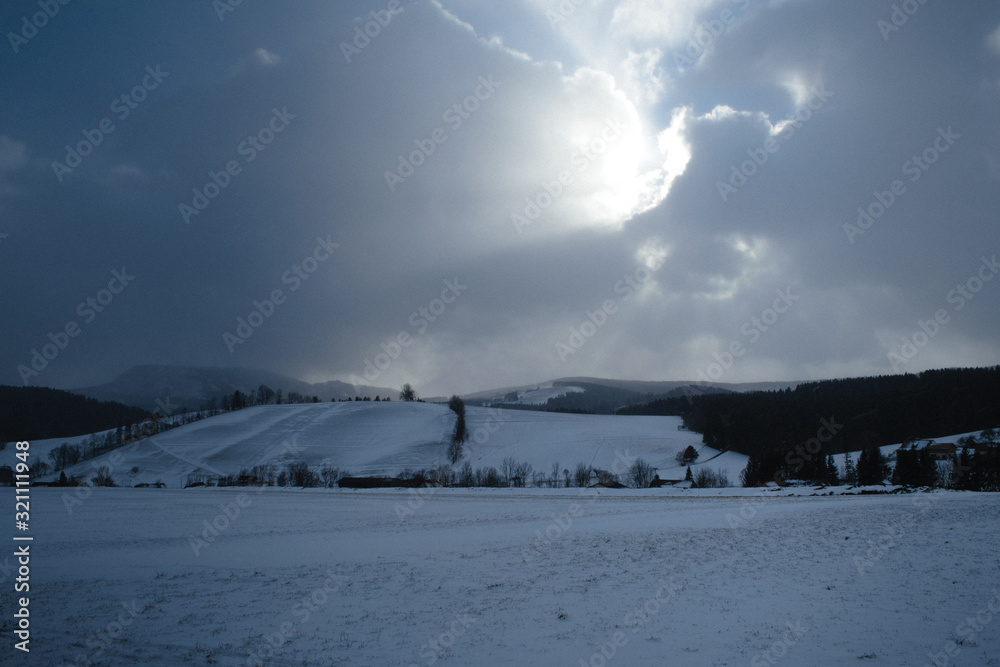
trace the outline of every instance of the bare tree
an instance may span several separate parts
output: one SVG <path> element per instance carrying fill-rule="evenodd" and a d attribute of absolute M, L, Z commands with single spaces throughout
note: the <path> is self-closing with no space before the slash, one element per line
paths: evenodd
<path fill-rule="evenodd" d="M 524 487 L 526 484 L 532 473 L 533 467 L 528 462 L 522 462 L 515 465 L 514 472 L 515 472 L 514 481 L 514 486 Z"/>
<path fill-rule="evenodd" d="M 512 486 L 514 482 L 514 478 L 516 474 L 517 463 L 513 457 L 506 457 L 502 460 L 500 471 L 503 483 L 507 486 Z"/>
<path fill-rule="evenodd" d="M 455 428 L 449 448 L 448 453 L 449 459 L 453 465 L 461 458 L 462 452 L 462 445 L 468 437 L 468 433 L 465 418 L 465 405 L 461 398 L 454 394 L 449 401 L 449 408 L 455 412 L 457 416 Z"/>
<path fill-rule="evenodd" d="M 412 402 L 417 400 L 417 396 L 415 391 L 409 383 L 405 383 L 402 388 L 400 392 L 400 400 L 407 402 Z"/>
<path fill-rule="evenodd" d="M 470 462 L 466 460 L 459 474 L 459 478 L 458 485 L 460 486 L 467 487 L 474 486 L 476 482 L 476 477 Z"/>
<path fill-rule="evenodd" d="M 321 479 L 316 474 L 309 469 L 307 464 L 303 461 L 295 462 L 288 465 L 288 478 L 290 486 L 311 487 L 315 487 L 319 485 Z"/>
<path fill-rule="evenodd" d="M 266 385 L 263 384 L 259 386 L 257 394 L 257 403 L 261 405 L 266 405 L 273 401 L 276 395 L 274 391 Z"/>
<path fill-rule="evenodd" d="M 114 481 L 111 476 L 110 469 L 106 466 L 100 466 L 96 475 L 92 481 L 95 486 L 112 487 L 116 486 Z"/>
<path fill-rule="evenodd" d="M 725 472 L 720 469 L 714 471 L 706 468 L 698 471 L 694 477 L 694 486 L 700 488 L 725 488 L 731 486 L 730 482 Z"/>
<path fill-rule="evenodd" d="M 632 465 L 627 473 L 628 485 L 634 488 L 648 488 L 654 477 L 655 469 L 640 457 Z"/>
<path fill-rule="evenodd" d="M 329 467 L 328 465 L 324 465 L 320 472 L 320 478 L 321 476 L 323 486 L 330 488 L 335 487 L 341 476 L 340 471 L 336 468 Z"/>

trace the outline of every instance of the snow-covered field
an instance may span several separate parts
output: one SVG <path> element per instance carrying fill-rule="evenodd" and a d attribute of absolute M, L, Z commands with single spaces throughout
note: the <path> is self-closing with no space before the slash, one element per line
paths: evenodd
<path fill-rule="evenodd" d="M 98 466 L 108 466 L 117 485 L 131 485 L 161 481 L 171 488 L 181 487 L 189 475 L 230 475 L 259 464 L 272 463 L 280 467 L 295 461 L 304 461 L 317 472 L 324 464 L 359 475 L 396 474 L 408 468 L 414 470 L 444 465 L 457 416 L 447 406 L 421 403 L 343 402 L 314 404 L 261 406 L 224 414 L 168 431 L 67 469 L 66 473 L 90 480 Z M 468 407 L 467 414 L 468 441 L 463 452 L 473 467 L 499 466 L 506 456 L 530 463 L 535 470 L 549 474 L 553 462 L 572 471 L 578 462 L 621 473 L 638 456 L 663 471 L 662 475 L 683 478 L 685 469 L 677 467 L 674 455 L 692 444 L 701 453 L 698 464 L 725 471 L 733 483 L 737 483 L 747 457 L 729 452 L 709 462 L 718 452 L 702 445 L 700 434 L 678 430 L 679 417 L 628 417 L 604 415 L 581 415 Z M 32 444 L 35 455 L 42 459 L 59 441 Z M 14 464 L 12 446 L 0 453 L 0 464 Z"/>
<path fill-rule="evenodd" d="M 11 648 L 11 558 L 3 559 L 3 664 L 255 664 L 292 665 L 805 665 L 932 665 L 986 665 L 1000 664 L 999 495 L 963 493 L 777 498 L 762 489 L 727 498 L 685 493 L 537 490 L 336 491 L 205 489 L 96 489 L 66 510 L 66 489 L 32 489 L 31 658 Z"/>

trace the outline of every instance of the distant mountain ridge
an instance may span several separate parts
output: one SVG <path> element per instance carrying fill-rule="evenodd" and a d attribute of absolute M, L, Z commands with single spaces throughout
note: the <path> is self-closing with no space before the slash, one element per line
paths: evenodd
<path fill-rule="evenodd" d="M 306 396 L 317 396 L 324 401 L 360 396 L 397 396 L 398 390 L 372 386 L 357 386 L 337 381 L 312 384 L 271 371 L 233 367 L 192 367 L 153 365 L 131 367 L 109 383 L 70 390 L 75 393 L 105 401 L 114 401 L 165 414 L 186 410 L 196 410 L 213 401 L 219 404 L 223 396 L 232 394 L 238 390 L 244 393 L 255 391 L 263 384 L 274 390 L 282 389 L 285 394 L 296 392 Z"/>
<path fill-rule="evenodd" d="M 579 411 L 601 414 L 612 414 L 623 407 L 645 403 L 658 399 L 717 393 L 742 392 L 794 388 L 799 382 L 769 382 L 740 384 L 674 381 L 644 381 L 616 380 L 587 377 L 568 377 L 543 383 L 478 392 L 464 396 L 466 401 L 473 405 L 492 405 L 523 409 Z M 550 387 L 553 396 L 544 402 L 525 400 L 525 396 L 533 396 Z M 567 391 L 558 396 L 560 387 L 565 387 Z"/>
<path fill-rule="evenodd" d="M 285 394 L 296 392 L 305 396 L 317 396 L 323 401 L 360 396 L 398 397 L 398 389 L 363 385 L 357 386 L 338 381 L 331 381 L 313 384 L 272 371 L 234 367 L 194 367 L 159 365 L 144 365 L 131 368 L 108 383 L 69 390 L 102 401 L 113 401 L 164 414 L 200 409 L 214 401 L 219 406 L 222 397 L 238 390 L 245 393 L 256 391 L 262 383 L 274 390 L 282 389 Z M 689 394 L 736 392 L 794 388 L 799 382 L 774 382 L 737 384 L 673 381 L 643 381 L 619 380 L 585 377 L 567 377 L 543 383 L 475 392 L 464 396 L 469 403 L 484 405 L 501 403 L 513 393 L 524 394 L 541 387 L 580 387 L 582 392 L 572 391 L 538 405 L 538 409 L 557 409 L 580 410 L 607 414 L 622 406 L 645 402 L 661 397 Z"/>

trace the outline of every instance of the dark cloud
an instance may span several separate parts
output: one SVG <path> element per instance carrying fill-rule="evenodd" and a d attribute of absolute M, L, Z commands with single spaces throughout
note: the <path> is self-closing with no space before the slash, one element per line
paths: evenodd
<path fill-rule="evenodd" d="M 569 15 L 545 15 L 559 3 L 523 0 L 500 13 L 467 1 L 405 2 L 390 16 L 387 3 L 297 3 L 295 8 L 242 4 L 220 18 L 210 5 L 166 10 L 121 3 L 64 6 L 37 34 L 4 56 L 0 110 L 0 253 L 5 284 L 2 382 L 21 383 L 17 369 L 72 323 L 80 329 L 31 382 L 59 386 L 96 384 L 140 362 L 264 367 L 316 381 L 360 376 L 379 353 L 396 356 L 369 384 L 416 383 L 428 395 L 586 374 L 647 379 L 694 379 L 737 344 L 744 350 L 726 370 L 724 381 L 787 379 L 892 372 L 891 354 L 940 308 L 950 319 L 901 369 L 996 363 L 1000 282 L 988 282 L 958 309 L 954 295 L 996 251 L 1000 141 L 995 121 L 1000 94 L 999 9 L 984 1 L 956 7 L 927 3 L 886 39 L 878 21 L 891 20 L 892 3 L 682 1 L 582 3 Z M 844 231 L 898 179 L 906 188 L 862 234 Z M 37 6 L 28 2 L 5 5 L 0 24 L 15 33 Z M 766 153 L 767 161 L 724 197 L 719 188 L 747 161 Z M 77 166 L 54 173 L 70 147 L 99 140 Z M 595 318 L 603 322 L 569 355 L 558 347 Z M 119 293 L 103 294 L 115 269 L 136 275 Z M 252 317 L 262 323 L 238 344 L 224 339 Z M 915 182 L 912 157 L 936 157 Z M 740 10 L 721 33 L 711 23 Z M 636 289 L 621 286 L 655 265 Z M 441 295 L 456 280 L 464 289 Z"/>

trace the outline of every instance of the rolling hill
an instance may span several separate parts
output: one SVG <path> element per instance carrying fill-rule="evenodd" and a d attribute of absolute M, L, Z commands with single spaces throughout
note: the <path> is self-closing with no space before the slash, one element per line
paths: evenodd
<path fill-rule="evenodd" d="M 122 486 L 162 481 L 171 487 L 181 486 L 190 475 L 227 476 L 259 464 L 285 465 L 302 460 L 315 470 L 327 465 L 358 475 L 397 474 L 404 470 L 436 467 L 446 462 L 447 447 L 456 417 L 446 406 L 423 403 L 340 402 L 312 404 L 259 406 L 221 415 L 176 428 L 66 469 L 66 474 L 91 478 L 98 466 L 108 466 L 115 481 Z M 474 467 L 499 466 L 506 456 L 530 463 L 536 471 L 548 473 L 553 463 L 572 470 L 578 462 L 609 470 L 624 470 L 634 457 L 641 457 L 659 469 L 664 477 L 683 477 L 684 470 L 678 467 L 673 456 L 691 444 L 701 451 L 700 464 L 723 469 L 735 483 L 747 459 L 737 453 L 724 453 L 707 464 L 705 461 L 719 453 L 701 445 L 699 434 L 678 430 L 679 417 L 618 417 L 606 415 L 577 415 L 467 407 L 467 423 L 470 436 L 463 455 Z M 35 443 L 38 450 L 46 443 Z"/>

